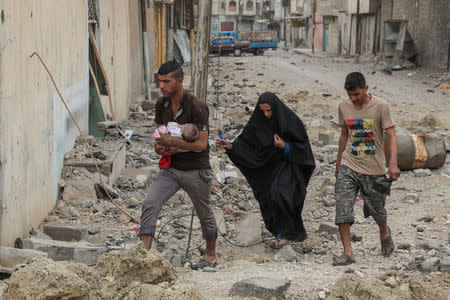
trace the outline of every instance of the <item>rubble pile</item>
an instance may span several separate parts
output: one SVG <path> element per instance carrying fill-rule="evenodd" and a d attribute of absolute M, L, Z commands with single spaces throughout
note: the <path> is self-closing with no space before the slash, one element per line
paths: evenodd
<path fill-rule="evenodd" d="M 334 286 L 328 299 L 342 299 L 347 300 L 359 298 L 372 299 L 446 299 L 450 292 L 449 284 L 450 282 L 450 275 L 446 273 L 425 275 L 421 274 L 410 274 L 388 273 L 380 276 L 374 280 L 365 279 L 355 274 L 346 274 L 340 277 Z"/>
<path fill-rule="evenodd" d="M 141 299 L 152 295 L 152 299 L 188 299 L 200 299 L 200 293 L 192 282 L 185 281 L 177 281 L 177 276 L 172 266 L 155 250 L 147 251 L 141 243 L 121 252 L 103 254 L 95 267 L 89 267 L 84 264 L 69 262 L 56 262 L 50 259 L 38 257 L 32 258 L 16 266 L 11 277 L 6 280 L 7 287 L 4 296 L 10 299 L 115 299 Z"/>

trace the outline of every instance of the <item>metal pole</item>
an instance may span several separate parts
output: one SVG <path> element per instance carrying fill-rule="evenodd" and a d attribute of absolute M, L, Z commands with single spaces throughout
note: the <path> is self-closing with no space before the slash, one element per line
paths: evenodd
<path fill-rule="evenodd" d="M 313 17 L 312 15 L 313 20 L 313 24 L 312 39 L 312 52 L 314 55 L 314 44 L 315 36 L 316 22 L 315 18 L 316 12 L 316 0 L 314 0 L 313 5 Z"/>
<path fill-rule="evenodd" d="M 356 24 L 356 54 L 359 55 L 361 54 L 361 28 L 360 9 L 360 0 L 357 0 L 357 5 Z"/>
<path fill-rule="evenodd" d="M 206 101 L 207 86 L 208 68 L 208 53 L 210 34 L 211 16 L 212 0 L 202 0 L 204 1 L 199 1 L 198 10 L 197 34 L 196 38 L 194 68 L 194 95 L 200 99 Z"/>

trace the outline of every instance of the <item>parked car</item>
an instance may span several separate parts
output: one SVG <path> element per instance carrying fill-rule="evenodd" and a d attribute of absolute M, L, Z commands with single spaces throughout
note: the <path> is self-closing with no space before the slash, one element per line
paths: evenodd
<path fill-rule="evenodd" d="M 217 37 L 211 40 L 210 45 L 209 52 L 212 54 L 229 54 L 233 53 L 234 56 L 240 56 L 244 52 L 248 51 L 250 47 L 250 42 L 246 41 L 238 41 L 233 37 Z"/>
<path fill-rule="evenodd" d="M 250 46 L 246 51 L 254 54 L 255 55 L 263 55 L 266 49 L 271 49 L 276 50 L 278 45 L 276 39 L 276 31 L 243 31 L 239 32 L 235 31 L 223 31 L 219 33 L 219 37 L 233 38 L 236 40 L 244 40 L 250 42 Z M 224 41 L 225 43 L 229 40 L 225 39 Z"/>

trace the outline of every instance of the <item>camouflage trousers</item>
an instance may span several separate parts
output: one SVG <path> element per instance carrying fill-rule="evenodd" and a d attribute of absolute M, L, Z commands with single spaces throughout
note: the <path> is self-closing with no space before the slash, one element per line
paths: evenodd
<path fill-rule="evenodd" d="M 387 218 L 387 213 L 385 207 L 386 199 L 386 195 L 375 190 L 373 186 L 376 178 L 381 177 L 385 177 L 385 175 L 376 176 L 372 175 L 364 175 L 356 172 L 341 164 L 335 186 L 336 212 L 335 224 L 349 223 L 354 224 L 354 206 L 358 193 L 359 192 L 364 201 L 363 209 L 365 218 L 372 216 L 377 224 L 380 225 L 386 224 Z"/>

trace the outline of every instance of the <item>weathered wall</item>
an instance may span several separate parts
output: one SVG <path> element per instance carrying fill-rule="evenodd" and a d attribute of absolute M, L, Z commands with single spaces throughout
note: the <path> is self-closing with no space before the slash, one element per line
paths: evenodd
<path fill-rule="evenodd" d="M 145 87 L 144 79 L 143 56 L 142 33 L 142 29 L 140 4 L 140 0 L 129 0 L 129 14 L 130 12 L 129 21 L 130 43 L 130 100 L 133 101 L 139 96 L 143 95 Z"/>
<path fill-rule="evenodd" d="M 128 116 L 128 110 L 130 101 L 131 89 L 130 35 L 129 22 L 129 5 L 128 1 L 101 0 L 101 16 L 100 20 L 101 40 L 101 58 L 108 78 L 115 116 L 117 120 L 125 120 Z"/>
<path fill-rule="evenodd" d="M 26 235 L 31 226 L 37 226 L 55 204 L 57 184 L 63 156 L 66 150 L 71 148 L 78 133 L 63 107 L 47 73 L 36 57 L 29 58 L 34 51 L 39 53 L 48 65 L 60 90 L 67 101 L 82 129 L 86 131 L 88 126 L 88 69 L 86 1 L 23 0 L 19 1 L 0 0 L 0 13 L 3 17 L 0 21 L 0 200 L 0 245 L 12 246 L 17 237 Z"/>
<path fill-rule="evenodd" d="M 384 21 L 388 19 L 404 19 L 408 20 L 408 30 L 415 41 L 419 53 L 418 58 L 418 63 L 425 67 L 445 67 L 448 61 L 450 22 L 450 1 L 446 0 L 386 0 L 382 2 L 382 23 L 383 29 L 381 32 L 381 44 L 383 44 L 384 34 Z"/>
<path fill-rule="evenodd" d="M 326 16 L 328 17 L 324 17 L 323 22 L 328 25 L 328 51 L 329 53 L 338 54 L 339 42 L 338 38 L 339 36 L 339 29 L 340 25 L 338 23 L 338 17 L 330 16 Z"/>

